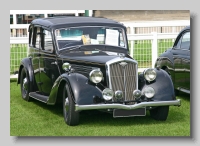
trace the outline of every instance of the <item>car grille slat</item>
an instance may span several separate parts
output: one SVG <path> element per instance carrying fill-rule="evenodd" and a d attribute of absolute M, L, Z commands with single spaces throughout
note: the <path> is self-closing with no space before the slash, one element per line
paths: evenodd
<path fill-rule="evenodd" d="M 136 63 L 128 62 L 127 63 L 124 67 L 121 64 L 120 66 L 120 62 L 115 63 L 111 64 L 110 65 L 110 77 L 111 87 L 114 92 L 118 90 L 121 90 L 123 93 L 124 100 L 129 101 L 134 100 L 133 93 L 133 91 L 137 89 L 137 65 Z"/>

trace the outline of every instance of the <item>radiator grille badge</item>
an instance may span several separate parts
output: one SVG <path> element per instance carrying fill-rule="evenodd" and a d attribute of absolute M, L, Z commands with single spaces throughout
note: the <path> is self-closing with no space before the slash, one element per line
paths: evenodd
<path fill-rule="evenodd" d="M 126 62 L 125 62 L 118 63 L 122 66 L 124 67 L 128 64 Z"/>

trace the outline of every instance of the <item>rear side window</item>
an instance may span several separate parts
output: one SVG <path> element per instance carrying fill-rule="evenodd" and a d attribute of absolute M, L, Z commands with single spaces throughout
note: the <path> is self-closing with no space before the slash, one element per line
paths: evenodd
<path fill-rule="evenodd" d="M 33 44 L 33 27 L 31 26 L 29 30 L 29 46 L 32 46 Z"/>
<path fill-rule="evenodd" d="M 34 27 L 33 30 L 32 42 L 32 46 L 38 49 L 41 47 L 41 38 L 40 34 L 41 28 L 39 27 Z"/>
<path fill-rule="evenodd" d="M 41 45 L 41 39 L 40 32 L 40 28 L 38 27 L 35 29 L 37 30 L 36 34 L 36 38 L 35 47 L 39 49 Z"/>
<path fill-rule="evenodd" d="M 189 49 L 190 47 L 190 32 L 186 32 L 183 36 L 182 38 L 181 47 L 183 49 Z"/>
<path fill-rule="evenodd" d="M 44 41 L 44 45 L 43 50 L 52 52 L 53 51 L 53 47 L 52 38 L 50 31 L 44 29 L 43 31 Z"/>
<path fill-rule="evenodd" d="M 178 42 L 176 46 L 175 47 L 176 49 L 180 49 L 189 50 L 190 48 L 190 32 L 187 32 L 183 33 Z"/>

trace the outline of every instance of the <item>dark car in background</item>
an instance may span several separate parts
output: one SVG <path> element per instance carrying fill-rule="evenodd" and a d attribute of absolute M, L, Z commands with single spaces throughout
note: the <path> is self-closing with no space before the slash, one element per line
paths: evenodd
<path fill-rule="evenodd" d="M 79 124 L 79 116 L 83 110 L 97 110 L 110 113 L 115 117 L 146 116 L 146 111 L 150 111 L 150 116 L 155 119 L 165 121 L 168 116 L 169 106 L 181 106 L 180 99 L 176 99 L 174 92 L 174 87 L 170 77 L 164 70 L 157 68 L 147 68 L 142 74 L 138 75 L 138 62 L 129 56 L 128 39 L 127 40 L 126 28 L 123 24 L 106 18 L 82 17 L 54 17 L 48 18 L 35 19 L 31 23 L 29 29 L 29 55 L 21 61 L 19 68 L 18 84 L 20 84 L 22 97 L 24 100 L 29 101 L 33 98 L 49 105 L 54 105 L 57 103 L 62 103 L 64 120 L 70 126 Z"/>
<path fill-rule="evenodd" d="M 158 57 L 156 63 L 155 62 L 155 67 L 160 68 L 164 70 L 171 76 L 174 86 L 176 94 L 180 91 L 190 94 L 190 48 L 190 26 L 188 26 L 181 30 L 176 39 L 172 47 L 167 50 Z"/>

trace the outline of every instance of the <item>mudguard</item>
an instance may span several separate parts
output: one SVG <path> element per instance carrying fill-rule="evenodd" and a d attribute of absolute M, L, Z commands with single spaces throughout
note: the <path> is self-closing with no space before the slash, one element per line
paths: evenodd
<path fill-rule="evenodd" d="M 176 97 L 175 96 L 173 83 L 171 79 L 171 78 L 167 72 L 162 69 L 156 69 L 155 67 L 156 74 L 157 72 L 157 76 L 155 80 L 155 81 L 148 83 L 150 82 L 145 81 L 143 87 L 142 86 L 141 90 L 147 86 L 150 86 L 154 88 L 155 92 L 155 94 L 153 98 L 152 99 L 152 100 L 157 101 L 164 101 L 175 100 Z"/>
<path fill-rule="evenodd" d="M 74 73 L 70 74 L 65 73 L 58 77 L 53 86 L 50 94 L 49 99 L 46 103 L 52 105 L 56 104 L 57 98 L 63 98 L 58 96 L 58 95 L 62 96 L 62 92 L 61 94 L 57 93 L 59 92 L 59 87 L 63 84 L 61 83 L 66 83 L 70 86 L 71 94 L 73 95 L 74 99 L 73 99 L 76 104 L 81 105 L 86 105 L 93 104 L 93 97 L 96 96 L 100 97 L 102 96 L 102 92 L 97 88 L 94 85 L 88 84 L 88 79 L 87 77 L 83 75 L 78 73 Z M 150 86 L 154 88 L 156 94 L 155 95 L 152 99 L 152 100 L 157 101 L 164 101 L 175 100 L 175 95 L 174 90 L 173 83 L 169 75 L 164 70 L 160 69 L 155 69 L 157 76 L 155 81 L 148 83 L 150 82 L 145 81 L 143 85 L 141 86 L 140 90 L 141 90 L 147 86 Z"/>
<path fill-rule="evenodd" d="M 17 84 L 20 84 L 20 77 L 22 69 L 23 68 L 24 68 L 26 73 L 29 77 L 30 83 L 30 92 L 34 91 L 34 77 L 33 70 L 31 64 L 31 58 L 24 58 L 23 60 L 22 58 L 20 65 L 18 75 L 18 79 Z"/>
<path fill-rule="evenodd" d="M 65 73 L 58 77 L 53 86 L 50 94 L 49 99 L 47 102 L 47 104 L 55 104 L 57 99 L 57 98 L 61 98 L 63 97 L 58 97 L 59 88 L 63 82 L 68 84 L 71 91 L 72 96 L 73 94 L 74 99 L 73 99 L 76 104 L 83 105 L 93 104 L 93 97 L 96 96 L 101 97 L 102 95 L 101 91 L 94 86 L 89 84 L 88 83 L 88 78 L 85 76 L 81 74 L 77 73 L 72 73 L 68 75 L 69 74 Z M 61 93 L 60 95 L 62 95 Z"/>
<path fill-rule="evenodd" d="M 173 57 L 170 51 L 172 49 L 170 49 L 168 50 L 159 56 L 156 61 L 155 66 L 156 67 L 160 66 L 159 67 L 161 68 L 165 65 L 170 65 L 174 64 Z"/>
<path fill-rule="evenodd" d="M 158 57 L 156 61 L 154 68 L 155 66 L 155 68 L 158 67 L 162 69 L 168 68 L 169 74 L 170 74 L 172 79 L 174 79 L 174 63 L 173 56 L 171 52 L 171 48 L 169 49 Z"/>

